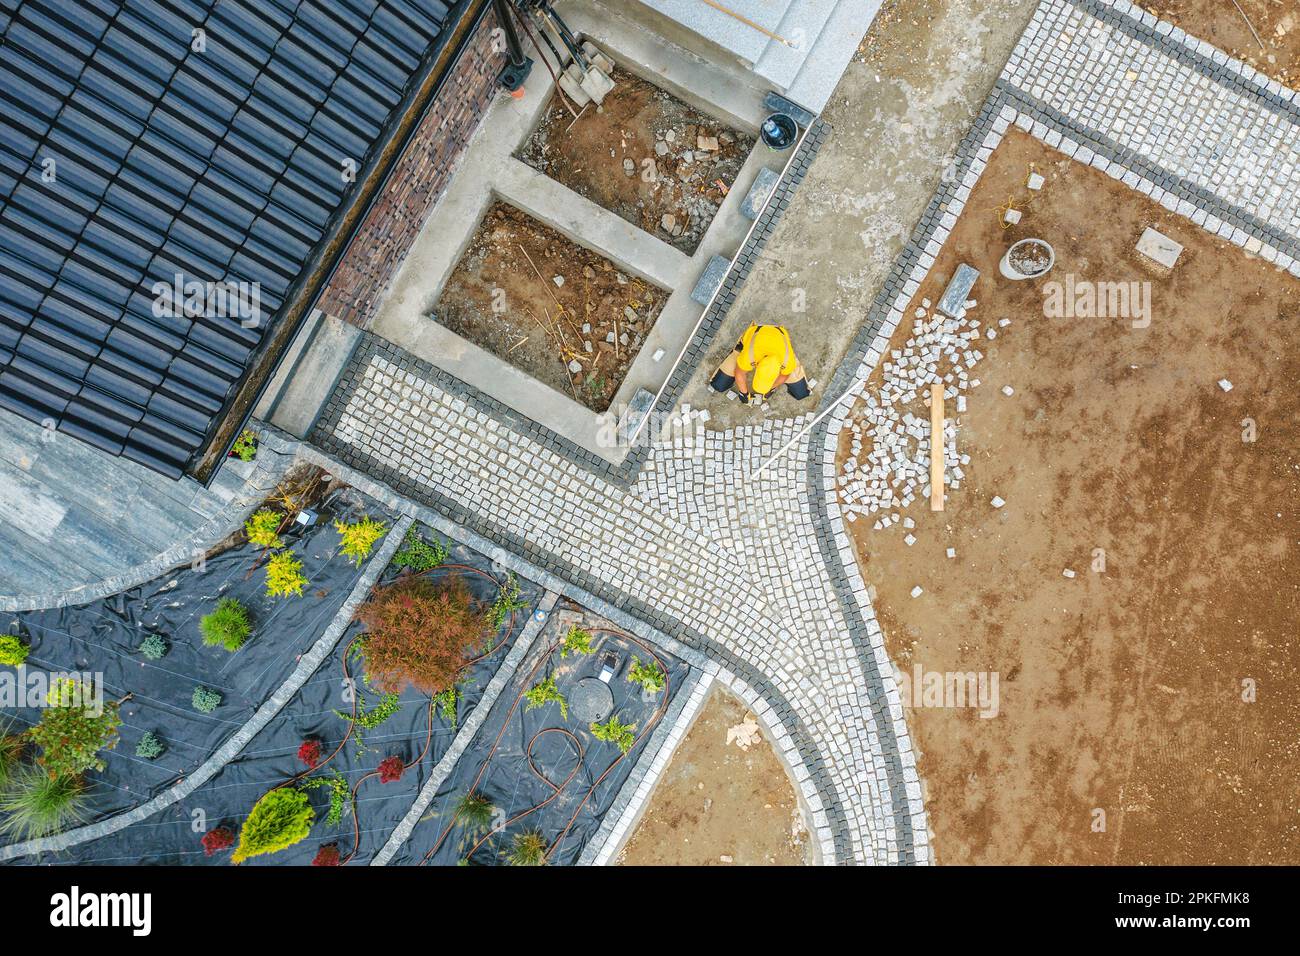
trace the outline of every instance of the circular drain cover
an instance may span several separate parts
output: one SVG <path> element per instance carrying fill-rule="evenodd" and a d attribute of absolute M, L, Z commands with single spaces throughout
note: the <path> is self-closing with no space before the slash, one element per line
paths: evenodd
<path fill-rule="evenodd" d="M 571 697 L 570 706 L 576 719 L 584 723 L 588 723 L 605 719 L 612 711 L 614 706 L 613 695 L 610 687 L 596 677 L 588 677 L 579 681 Z"/>

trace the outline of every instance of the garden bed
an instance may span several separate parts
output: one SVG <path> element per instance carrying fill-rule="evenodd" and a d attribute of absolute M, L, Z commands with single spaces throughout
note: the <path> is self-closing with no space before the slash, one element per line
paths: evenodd
<path fill-rule="evenodd" d="M 579 245 L 509 205 L 498 201 L 489 208 L 458 264 L 446 283 L 433 310 L 434 320 L 533 377 L 596 412 L 607 410 L 668 297 L 663 291 L 619 270 L 606 258 Z"/>
<path fill-rule="evenodd" d="M 331 488 L 316 475 L 306 476 L 311 486 L 297 489 L 316 500 L 319 520 L 310 528 L 288 521 L 279 533 L 284 549 L 300 559 L 306 583 L 301 596 L 268 597 L 266 590 L 268 553 L 239 536 L 199 563 L 172 571 L 142 586 L 90 604 L 6 616 L 10 631 L 27 647 L 24 674 L 90 673 L 101 686 L 106 703 L 131 695 L 121 704 L 118 744 L 100 754 L 105 767 L 85 774 L 89 797 L 87 820 L 98 819 L 143 803 L 192 771 L 238 729 L 291 673 L 299 656 L 311 647 L 335 617 L 362 571 L 340 554 L 340 537 L 333 520 L 352 522 L 365 515 L 387 521 L 386 511 L 350 487 Z M 237 600 L 244 608 L 252 633 L 235 651 L 204 643 L 199 621 L 227 599 Z M 35 725 L 46 710 L 39 706 L 13 706 L 0 710 L 0 725 L 10 724 L 12 733 Z M 207 713 L 195 708 L 195 692 L 200 688 L 220 696 L 218 705 Z M 163 750 L 151 758 L 136 753 L 145 734 L 155 735 Z M 146 649 L 160 642 L 166 653 L 152 658 Z"/>
<path fill-rule="evenodd" d="M 1208 0 L 1143 0 L 1141 5 L 1159 18 L 1173 23 L 1192 35 L 1209 43 L 1285 85 L 1295 89 L 1300 88 L 1300 11 L 1294 3 L 1276 0 Z"/>
<path fill-rule="evenodd" d="M 599 107 L 589 104 L 575 119 L 556 92 L 540 125 L 518 153 L 522 161 L 620 217 L 690 255 L 694 253 L 754 145 L 756 139 L 721 124 L 644 79 L 617 68 L 611 73 L 616 85 Z"/>
<path fill-rule="evenodd" d="M 556 610 L 432 801 L 427 813 L 393 859 L 394 864 L 431 865 L 574 864 L 599 825 L 689 672 L 687 664 L 615 628 L 589 612 L 570 606 Z M 578 682 L 597 679 L 606 653 L 612 653 L 617 661 L 608 684 L 612 710 L 598 722 L 604 737 L 622 737 L 622 743 L 597 738 L 592 725 L 580 713 Z M 659 676 L 657 691 L 630 680 L 635 659 Z M 566 648 L 566 642 L 579 644 L 588 636 L 587 651 Z M 627 727 L 623 734 L 608 721 L 610 717 Z M 563 710 L 556 694 L 565 699 Z"/>
<path fill-rule="evenodd" d="M 542 593 L 538 586 L 497 573 L 488 558 L 461 545 L 451 545 L 443 562 L 421 574 L 440 585 L 455 576 L 464 582 L 476 606 L 487 609 L 499 598 L 503 587 L 513 583 L 519 591 L 489 643 L 474 649 L 473 661 L 457 681 L 458 697 L 452 707 L 409 685 L 397 693 L 391 713 L 371 727 L 365 716 L 387 708 L 381 691 L 367 683 L 356 643 L 366 635 L 366 625 L 355 620 L 321 667 L 260 733 L 210 781 L 185 799 L 142 822 L 103 839 L 78 846 L 40 862 L 119 863 L 134 859 L 157 864 L 225 865 L 232 859 L 228 848 L 207 855 L 201 838 L 220 827 L 236 838 L 251 809 L 265 793 L 287 784 L 305 791 L 316 818 L 307 838 L 284 849 L 251 858 L 244 865 L 308 865 L 325 846 L 338 849 L 340 863 L 366 864 L 404 816 L 459 727 L 477 705 L 487 685 L 528 620 Z M 336 821 L 329 820 L 334 782 L 348 793 Z M 402 573 L 397 560 L 384 571 L 377 588 L 391 585 Z M 395 758 L 399 764 L 384 764 L 384 775 L 402 767 L 397 779 L 381 779 L 381 763 Z M 420 529 L 424 541 L 436 542 L 436 534 Z M 345 715 L 363 715 L 357 724 Z"/>

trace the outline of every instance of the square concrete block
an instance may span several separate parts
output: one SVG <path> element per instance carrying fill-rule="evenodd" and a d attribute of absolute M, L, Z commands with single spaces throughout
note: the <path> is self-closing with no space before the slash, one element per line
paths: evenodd
<path fill-rule="evenodd" d="M 767 200 L 780 178 L 780 174 L 776 171 L 765 167 L 759 171 L 752 185 L 741 204 L 740 211 L 747 219 L 756 220 Z"/>
<path fill-rule="evenodd" d="M 707 306 L 713 296 L 724 280 L 730 264 L 727 259 L 719 255 L 714 255 L 709 261 L 691 294 L 693 300 L 702 305 Z"/>
<path fill-rule="evenodd" d="M 1167 268 L 1173 269 L 1183 249 L 1182 245 L 1148 226 L 1144 231 L 1136 247 L 1137 251 Z"/>

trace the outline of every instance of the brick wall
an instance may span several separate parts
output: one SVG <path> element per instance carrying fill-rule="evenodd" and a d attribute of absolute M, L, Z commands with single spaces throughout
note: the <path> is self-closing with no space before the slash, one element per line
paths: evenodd
<path fill-rule="evenodd" d="M 426 218 L 446 188 L 469 141 L 498 89 L 497 77 L 505 62 L 505 53 L 492 50 L 492 34 L 498 24 L 493 11 L 489 10 L 451 69 L 450 74 L 396 164 L 383 193 L 373 205 L 320 298 L 318 307 L 363 329 L 369 327 L 383 297 Z"/>

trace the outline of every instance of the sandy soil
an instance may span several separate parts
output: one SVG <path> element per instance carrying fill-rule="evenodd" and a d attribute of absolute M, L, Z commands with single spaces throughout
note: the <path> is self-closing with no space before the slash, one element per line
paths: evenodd
<path fill-rule="evenodd" d="M 994 672 L 1000 677 L 999 716 L 983 720 L 973 709 L 909 708 L 907 721 L 919 748 L 938 860 L 945 863 L 1300 863 L 1297 622 L 1300 618 L 1300 397 L 1294 385 L 1300 375 L 1300 290 L 1290 276 L 1212 237 L 1096 170 L 1078 166 L 1014 129 L 994 156 L 943 254 L 917 296 L 936 300 L 959 260 L 981 269 L 974 314 L 986 324 L 1012 319 L 984 349 L 967 413 L 958 416 L 958 450 L 972 455 L 965 482 L 938 515 L 921 502 L 910 509 L 917 543 L 906 547 L 900 526 L 876 532 L 861 518 L 851 528 L 893 659 L 906 672 Z M 1136 329 L 1130 319 L 1046 319 L 1045 282 L 1079 280 L 1151 282 L 1152 322 Z M 1032 234 L 1053 243 L 1058 263 L 1048 279 L 1012 284 L 997 277 L 997 261 L 1011 242 Z M 1172 274 L 1136 254 L 1133 245 L 1148 224 L 1187 247 Z M 1018 227 L 1002 231 L 997 206 L 1031 199 L 1023 184 L 1032 165 L 1049 179 Z"/>
<path fill-rule="evenodd" d="M 1241 10 L 1230 0 L 1145 0 L 1142 4 L 1149 12 L 1180 27 L 1192 35 L 1208 42 L 1291 88 L 1300 88 L 1300 7 L 1292 0 L 1237 0 Z"/>
<path fill-rule="evenodd" d="M 437 321 L 546 384 L 600 413 L 607 409 L 666 300 L 667 293 L 617 269 L 608 259 L 579 245 L 509 205 L 498 201 L 489 209 L 444 288 L 433 311 Z M 569 362 L 577 362 L 581 369 L 569 371 Z"/>
<path fill-rule="evenodd" d="M 682 742 L 653 792 L 645 814 L 618 861 L 621 865 L 800 865 L 807 862 L 812 851 L 800 817 L 792 784 L 766 737 L 744 749 L 728 740 L 728 732 L 754 717 L 737 699 L 722 690 L 714 690 L 686 738 Z"/>
<path fill-rule="evenodd" d="M 722 125 L 650 83 L 618 68 L 613 75 L 616 85 L 598 109 L 590 104 L 576 119 L 555 95 L 541 124 L 520 151 L 518 158 L 601 206 L 689 254 L 693 254 L 756 140 Z"/>

